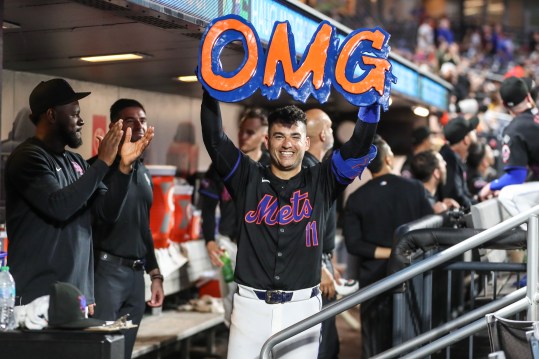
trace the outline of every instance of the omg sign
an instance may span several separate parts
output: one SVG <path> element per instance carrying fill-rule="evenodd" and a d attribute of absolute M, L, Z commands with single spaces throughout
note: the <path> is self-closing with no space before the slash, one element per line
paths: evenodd
<path fill-rule="evenodd" d="M 358 106 L 366 106 L 377 102 L 387 109 L 391 83 L 396 83 L 396 79 L 391 72 L 391 64 L 387 58 L 390 50 L 388 43 L 390 35 L 381 28 L 359 29 L 349 34 L 340 45 L 335 27 L 326 21 L 321 22 L 304 52 L 301 59 L 297 59 L 294 43 L 294 38 L 289 22 L 275 22 L 266 50 L 264 50 L 256 30 L 247 20 L 235 15 L 228 15 L 213 20 L 205 30 L 201 42 L 197 72 L 198 79 L 209 93 L 218 100 L 226 102 L 238 102 L 250 96 L 259 89 L 270 100 L 278 98 L 282 88 L 297 100 L 305 102 L 310 95 L 322 103 L 328 99 L 332 86 L 338 91 L 352 104 Z M 241 42 L 245 53 L 243 60 L 237 68 L 231 71 L 224 71 L 220 58 L 222 50 L 231 42 Z"/>

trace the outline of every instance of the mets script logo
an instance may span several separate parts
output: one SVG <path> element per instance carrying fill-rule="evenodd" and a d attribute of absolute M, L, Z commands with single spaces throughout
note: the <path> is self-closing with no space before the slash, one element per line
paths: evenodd
<path fill-rule="evenodd" d="M 279 208 L 277 198 L 267 194 L 260 200 L 256 210 L 247 212 L 245 216 L 245 222 L 260 224 L 263 222 L 272 226 L 276 224 L 285 225 L 294 222 L 298 222 L 311 217 L 312 207 L 308 198 L 308 193 L 301 194 L 299 190 L 294 192 L 290 200 L 291 204 L 283 206 Z M 317 224 L 315 220 L 311 222 L 307 222 L 305 230 L 305 243 L 306 247 L 315 247 L 319 246 Z"/>
<path fill-rule="evenodd" d="M 260 224 L 264 222 L 269 225 L 273 225 L 277 224 L 284 225 L 294 222 L 299 222 L 306 218 L 310 218 L 312 211 L 312 207 L 308 198 L 308 193 L 301 194 L 299 190 L 290 197 L 291 204 L 283 206 L 279 208 L 277 198 L 267 194 L 260 200 L 256 210 L 248 211 L 245 216 L 245 221 L 248 223 L 253 223 Z"/>

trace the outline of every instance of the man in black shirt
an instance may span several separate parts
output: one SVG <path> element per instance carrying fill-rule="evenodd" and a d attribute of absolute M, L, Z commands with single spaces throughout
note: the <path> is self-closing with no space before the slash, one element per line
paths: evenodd
<path fill-rule="evenodd" d="M 65 145 L 75 149 L 82 144 L 81 133 L 84 122 L 80 115 L 79 100 L 87 96 L 89 92 L 76 93 L 64 79 L 53 79 L 37 84 L 30 96 L 31 119 L 36 126 L 36 134 L 17 147 L 8 159 L 6 167 L 7 213 L 7 232 L 9 239 L 9 262 L 15 281 L 19 304 L 27 304 L 39 297 L 49 294 L 51 285 L 57 282 L 68 282 L 76 286 L 86 297 L 89 313 L 93 314 L 94 290 L 92 235 L 91 221 L 92 217 L 111 222 L 117 221 L 128 190 L 133 164 L 153 138 L 153 128 L 136 142 L 128 141 L 118 148 L 123 135 L 122 120 L 110 127 L 110 131 L 100 140 L 97 159 L 91 166 L 78 154 L 65 150 Z M 113 163 L 119 150 L 121 158 L 116 170 L 112 172 L 108 190 L 101 182 Z M 125 136 L 131 139 L 131 130 L 127 130 Z"/>
<path fill-rule="evenodd" d="M 334 141 L 332 126 L 332 122 L 328 115 L 323 111 L 319 109 L 311 109 L 306 112 L 307 135 L 310 140 L 309 150 L 305 152 L 303 160 L 303 165 L 308 166 L 313 166 L 321 162 L 333 147 Z M 338 279 L 338 274 L 335 270 L 332 259 L 335 246 L 336 222 L 336 206 L 334 202 L 330 209 L 326 223 L 326 231 L 323 240 L 323 249 L 320 287 L 322 294 L 322 304 L 325 306 L 335 301 L 336 297 L 335 284 L 334 279 Z M 321 338 L 320 346 L 318 356 L 319 359 L 333 359 L 338 358 L 339 348 L 339 340 L 336 325 L 335 316 L 326 320 L 322 323 Z"/>
<path fill-rule="evenodd" d="M 258 356 L 264 342 L 274 333 L 318 312 L 321 306 L 319 287 L 322 250 L 322 240 L 325 234 L 325 225 L 330 205 L 354 178 L 359 175 L 377 151 L 371 144 L 379 119 L 379 104 L 360 108 L 358 120 L 352 137 L 332 157 L 313 167 L 301 167 L 305 151 L 309 149 L 309 140 L 306 135 L 305 113 L 295 106 L 288 106 L 274 111 L 269 117 L 269 128 L 266 143 L 271 159 L 271 166 L 263 166 L 242 154 L 223 132 L 219 104 L 208 93 L 204 92 L 201 113 L 201 124 L 205 146 L 235 203 L 238 214 L 242 219 L 239 223 L 238 248 L 235 279 L 239 287 L 234 299 L 228 348 L 228 358 L 252 358 Z M 319 344 L 320 324 L 278 345 L 275 349 L 280 358 L 313 358 L 317 356 Z"/>
<path fill-rule="evenodd" d="M 373 175 L 372 179 L 349 196 L 346 205 L 343 226 L 343 231 L 348 252 L 359 257 L 359 263 L 357 277 L 362 288 L 386 277 L 387 264 L 392 250 L 394 231 L 401 225 L 433 213 L 432 208 L 425 195 L 425 190 L 419 181 L 398 176 L 391 173 L 393 166 L 394 157 L 390 147 L 379 135 L 374 142 L 378 149 L 378 154 L 368 167 Z M 392 300 L 389 292 L 360 304 L 362 336 L 362 358 L 369 358 L 391 347 L 392 343 Z"/>
<path fill-rule="evenodd" d="M 458 202 L 460 206 L 469 209 L 472 204 L 476 203 L 471 193 L 469 192 L 466 181 L 467 176 L 465 163 L 468 155 L 468 149 L 472 143 L 477 142 L 477 136 L 475 130 L 478 124 L 478 118 L 473 118 L 469 120 L 462 117 L 457 117 L 452 119 L 445 125 L 443 130 L 447 143 L 440 149 L 440 153 L 447 164 L 447 178 L 446 182 L 441 189 L 441 194 L 442 198 L 452 198 Z"/>
<path fill-rule="evenodd" d="M 539 112 L 526 84 L 521 78 L 509 77 L 503 81 L 499 91 L 505 105 L 514 117 L 503 132 L 502 160 L 505 173 L 498 179 L 491 182 L 481 189 L 479 196 L 484 199 L 499 191 L 499 200 L 511 215 L 515 215 L 532 207 L 539 203 L 539 143 L 538 139 L 539 133 Z M 530 180 L 526 182 L 529 176 Z"/>
<path fill-rule="evenodd" d="M 154 250 L 153 241 L 149 223 L 150 209 L 153 199 L 151 176 L 140 157 L 133 164 L 134 169 L 125 203 L 118 219 L 114 224 L 95 218 L 93 226 L 94 249 L 96 254 L 95 269 L 95 296 L 96 300 L 95 317 L 102 320 L 113 321 L 127 314 L 134 324 L 140 324 L 145 308 L 145 293 L 144 270 L 151 276 L 151 298 L 147 304 L 151 307 L 161 307 L 164 298 L 163 285 L 163 277 L 160 273 Z M 132 99 L 119 99 L 110 108 L 111 127 L 121 120 L 123 121 L 123 130 L 131 129 L 132 133 L 131 142 L 136 141 L 144 137 L 148 129 L 146 114 L 143 105 Z M 130 358 L 139 327 L 125 331 L 125 358 Z M 111 178 L 122 158 L 117 157 L 103 181 L 106 185 L 110 185 Z"/>
<path fill-rule="evenodd" d="M 232 198 L 228 192 L 222 179 L 217 172 L 215 166 L 211 164 L 199 188 L 202 214 L 202 229 L 209 257 L 214 266 L 222 267 L 223 263 L 220 258 L 224 251 L 216 240 L 216 209 L 218 204 L 220 215 L 218 233 L 234 242 L 237 242 L 238 227 L 236 210 Z M 239 149 L 253 160 L 265 165 L 269 164 L 269 154 L 261 149 L 267 132 L 267 115 L 258 109 L 251 109 L 246 112 L 240 120 L 238 136 L 238 143 Z M 232 297 L 237 289 L 236 284 L 225 285 L 222 280 L 221 286 L 225 316 L 225 324 L 229 327 L 232 308 Z M 234 269 L 236 260 L 235 253 L 229 253 Z"/>

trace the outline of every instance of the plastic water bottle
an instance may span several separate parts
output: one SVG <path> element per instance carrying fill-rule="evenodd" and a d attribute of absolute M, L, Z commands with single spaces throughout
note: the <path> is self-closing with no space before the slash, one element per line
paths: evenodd
<path fill-rule="evenodd" d="M 14 280 L 9 271 L 9 266 L 4 266 L 0 268 L 0 331 L 13 330 L 16 326 L 14 313 L 15 299 L 15 284 Z"/>
<path fill-rule="evenodd" d="M 227 251 L 224 251 L 220 258 L 220 259 L 223 263 L 222 272 L 225 282 L 229 283 L 233 281 L 234 279 L 234 271 L 232 267 L 232 263 L 229 255 Z"/>

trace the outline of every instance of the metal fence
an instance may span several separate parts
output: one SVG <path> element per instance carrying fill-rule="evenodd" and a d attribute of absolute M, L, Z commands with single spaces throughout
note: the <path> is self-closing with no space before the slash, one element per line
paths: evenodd
<path fill-rule="evenodd" d="M 539 247 L 539 205 L 529 210 L 500 223 L 448 248 L 385 278 L 325 308 L 320 312 L 297 323 L 273 335 L 266 341 L 261 350 L 260 358 L 266 359 L 270 358 L 272 348 L 279 343 L 301 332 L 380 294 L 390 290 L 467 252 L 514 228 L 527 221 L 527 247 L 528 251 L 527 274 L 528 287 L 516 291 L 483 307 L 477 309 L 411 340 L 401 344 L 384 353 L 379 354 L 376 358 L 390 358 L 398 356 L 410 349 L 426 343 L 430 343 L 406 355 L 405 358 L 422 358 L 470 336 L 486 328 L 486 322 L 484 318 L 476 320 L 486 314 L 485 310 L 497 310 L 496 314 L 500 316 L 511 315 L 523 310 L 527 310 L 527 320 L 539 321 L 539 297 L 538 293 L 539 265 L 538 251 Z M 449 332 L 451 333 L 437 340 L 431 340 Z M 526 290 L 526 298 L 520 298 Z"/>

